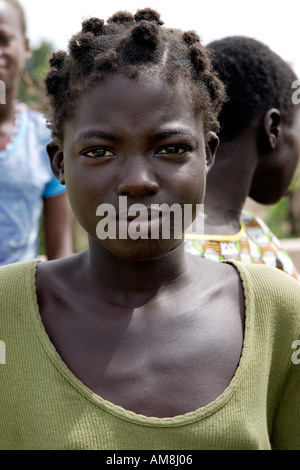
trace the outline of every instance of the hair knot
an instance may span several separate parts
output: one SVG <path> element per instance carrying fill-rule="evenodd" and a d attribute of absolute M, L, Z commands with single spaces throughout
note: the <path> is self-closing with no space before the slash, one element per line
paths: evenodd
<path fill-rule="evenodd" d="M 145 8 L 145 9 L 138 10 L 136 14 L 134 16 L 134 20 L 137 22 L 143 21 L 154 22 L 158 24 L 159 25 L 163 25 L 164 23 L 160 18 L 160 14 L 156 11 L 153 10 L 149 8 Z"/>
<path fill-rule="evenodd" d="M 86 56 L 88 51 L 92 48 L 95 43 L 95 37 L 92 32 L 88 32 L 83 34 L 80 33 L 74 36 L 71 40 L 69 44 L 69 48 L 72 56 L 77 60 L 80 61 Z"/>
<path fill-rule="evenodd" d="M 154 48 L 158 45 L 159 41 L 159 31 L 157 25 L 153 23 L 149 23 L 146 21 L 142 21 L 132 29 L 132 37 L 136 43 L 145 45 L 150 48 Z"/>
<path fill-rule="evenodd" d="M 132 14 L 126 11 L 120 11 L 118 12 L 117 12 L 113 15 L 107 20 L 107 23 L 119 23 L 123 24 L 132 23 L 134 19 Z"/>
<path fill-rule="evenodd" d="M 109 51 L 106 53 L 100 54 L 95 58 L 94 63 L 96 72 L 111 72 L 116 70 L 117 68 L 117 53 L 114 51 Z"/>
<path fill-rule="evenodd" d="M 196 72 L 196 73 L 200 73 L 204 71 L 205 70 L 210 70 L 211 66 L 207 55 L 204 49 L 202 48 L 200 43 L 198 44 L 193 44 L 190 49 L 190 53 L 191 61 L 193 65 Z"/>
<path fill-rule="evenodd" d="M 104 26 L 104 20 L 97 18 L 92 17 L 82 22 L 82 31 L 83 33 L 87 33 L 89 32 L 96 36 L 103 34 Z"/>
<path fill-rule="evenodd" d="M 187 31 L 189 32 L 184 32 L 182 37 L 185 43 L 190 46 L 197 43 L 200 43 L 200 39 L 198 34 L 193 31 Z"/>
<path fill-rule="evenodd" d="M 45 83 L 49 94 L 54 94 L 57 90 L 57 88 L 60 82 L 60 76 L 58 71 L 54 69 L 53 69 L 49 71 L 47 77 L 46 75 Z"/>
<path fill-rule="evenodd" d="M 57 69 L 57 70 L 61 70 L 67 57 L 67 55 L 65 51 L 58 51 L 53 53 L 49 61 L 50 66 Z"/>

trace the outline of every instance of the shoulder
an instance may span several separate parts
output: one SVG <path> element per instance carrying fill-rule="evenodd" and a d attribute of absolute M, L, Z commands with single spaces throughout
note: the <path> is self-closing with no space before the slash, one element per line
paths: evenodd
<path fill-rule="evenodd" d="M 81 270 L 81 262 L 82 252 L 64 258 L 40 262 L 36 266 L 36 281 L 37 289 L 41 296 L 57 295 L 61 290 L 68 289 L 72 290 L 74 279 L 77 279 L 77 275 Z"/>
<path fill-rule="evenodd" d="M 21 263 L 17 263 L 0 267 L 0 326 L 1 332 L 11 329 L 14 324 L 14 321 L 18 321 L 24 311 L 28 311 L 34 303 L 36 298 L 36 293 L 35 280 L 37 260 Z"/>
<path fill-rule="evenodd" d="M 261 295 L 264 296 L 264 292 L 267 293 L 273 292 L 277 297 L 281 297 L 286 301 L 288 300 L 290 295 L 294 295 L 298 298 L 300 294 L 300 283 L 286 273 L 279 269 L 264 265 L 242 263 L 232 260 L 228 260 L 223 263 L 233 264 L 238 271 L 242 280 L 245 284 L 250 283 L 255 287 L 260 289 Z"/>
<path fill-rule="evenodd" d="M 203 257 L 191 255 L 192 254 L 187 253 L 189 265 L 194 267 L 194 279 L 199 283 L 200 281 L 202 286 L 201 295 L 206 291 L 210 292 L 213 289 L 224 300 L 224 294 L 226 297 L 229 293 L 230 297 L 242 289 L 242 279 L 238 269 L 229 262 L 217 262 Z"/>
<path fill-rule="evenodd" d="M 290 331 L 293 330 L 295 334 L 300 334 L 300 283 L 289 275 L 278 269 L 263 265 L 248 264 L 237 262 L 231 260 L 226 262 L 232 264 L 238 271 L 242 282 L 245 296 L 256 312 L 256 317 L 263 321 L 267 321 L 270 325 L 274 324 Z"/>
<path fill-rule="evenodd" d="M 0 287 L 1 285 L 0 294 L 0 298 L 6 297 L 9 292 L 12 292 L 12 295 L 17 290 L 25 286 L 27 283 L 35 280 L 36 267 L 39 260 L 33 260 L 31 261 L 11 264 L 0 267 Z"/>

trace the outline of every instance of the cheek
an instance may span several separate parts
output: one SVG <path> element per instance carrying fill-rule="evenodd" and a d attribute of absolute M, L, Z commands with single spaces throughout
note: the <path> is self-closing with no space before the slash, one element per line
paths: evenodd
<path fill-rule="evenodd" d="M 185 184 L 186 194 L 190 200 L 192 204 L 202 204 L 204 199 L 206 186 L 206 166 L 201 163 L 201 161 L 196 161 L 191 167 L 185 176 Z"/>
<path fill-rule="evenodd" d="M 185 230 L 187 230 L 191 225 L 196 218 L 198 214 L 202 213 L 205 193 L 206 181 L 206 169 L 201 165 L 196 165 L 185 175 L 185 179 L 181 183 L 177 184 L 181 191 L 180 198 L 188 207 L 185 208 Z M 202 219 L 200 218 L 198 222 L 198 227 L 199 227 Z M 199 229 L 202 233 L 203 229 L 201 224 L 201 229 Z"/>
<path fill-rule="evenodd" d="M 10 57 L 11 61 L 12 64 L 13 62 L 15 66 L 20 68 L 24 67 L 26 61 L 25 57 L 25 53 L 21 53 L 23 52 L 19 49 L 13 49 L 8 52 L 8 56 Z"/>
<path fill-rule="evenodd" d="M 168 193 L 172 195 L 173 202 L 177 202 L 183 204 L 201 204 L 203 200 L 205 189 L 204 185 L 205 183 L 205 178 L 203 178 L 203 174 L 197 171 L 192 171 L 187 172 L 182 171 L 178 174 L 170 176 L 166 182 L 166 188 L 168 188 Z M 161 191 L 164 187 L 164 184 L 161 184 Z"/>
<path fill-rule="evenodd" d="M 86 176 L 83 172 L 78 171 L 74 168 L 70 169 L 65 164 L 65 182 L 68 196 L 73 213 L 80 224 L 85 230 L 90 231 L 96 228 L 96 218 L 97 200 L 93 186 L 87 184 L 88 180 Z"/>
<path fill-rule="evenodd" d="M 206 188 L 206 183 L 207 175 L 206 168 L 203 168 L 202 172 L 194 173 L 193 178 L 195 190 L 195 196 L 198 200 L 197 202 L 202 204 L 205 196 Z"/>

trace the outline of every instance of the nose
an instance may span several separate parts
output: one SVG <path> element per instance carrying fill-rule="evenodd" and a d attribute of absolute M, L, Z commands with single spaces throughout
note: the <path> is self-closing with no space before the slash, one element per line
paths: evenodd
<path fill-rule="evenodd" d="M 123 166 L 121 179 L 120 178 L 117 190 L 119 196 L 131 196 L 138 199 L 148 195 L 154 195 L 159 191 L 159 186 L 153 173 L 147 166 L 147 163 L 143 161 L 136 161 L 140 159 L 132 159 L 135 160 Z"/>

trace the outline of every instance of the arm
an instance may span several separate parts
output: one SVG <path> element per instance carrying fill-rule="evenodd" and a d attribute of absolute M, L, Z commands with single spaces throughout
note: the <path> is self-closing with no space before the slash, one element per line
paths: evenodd
<path fill-rule="evenodd" d="M 54 197 L 44 198 L 45 231 L 46 241 L 46 250 L 48 259 L 50 260 L 71 256 L 73 247 L 71 223 L 71 212 L 67 194 L 65 193 Z"/>

